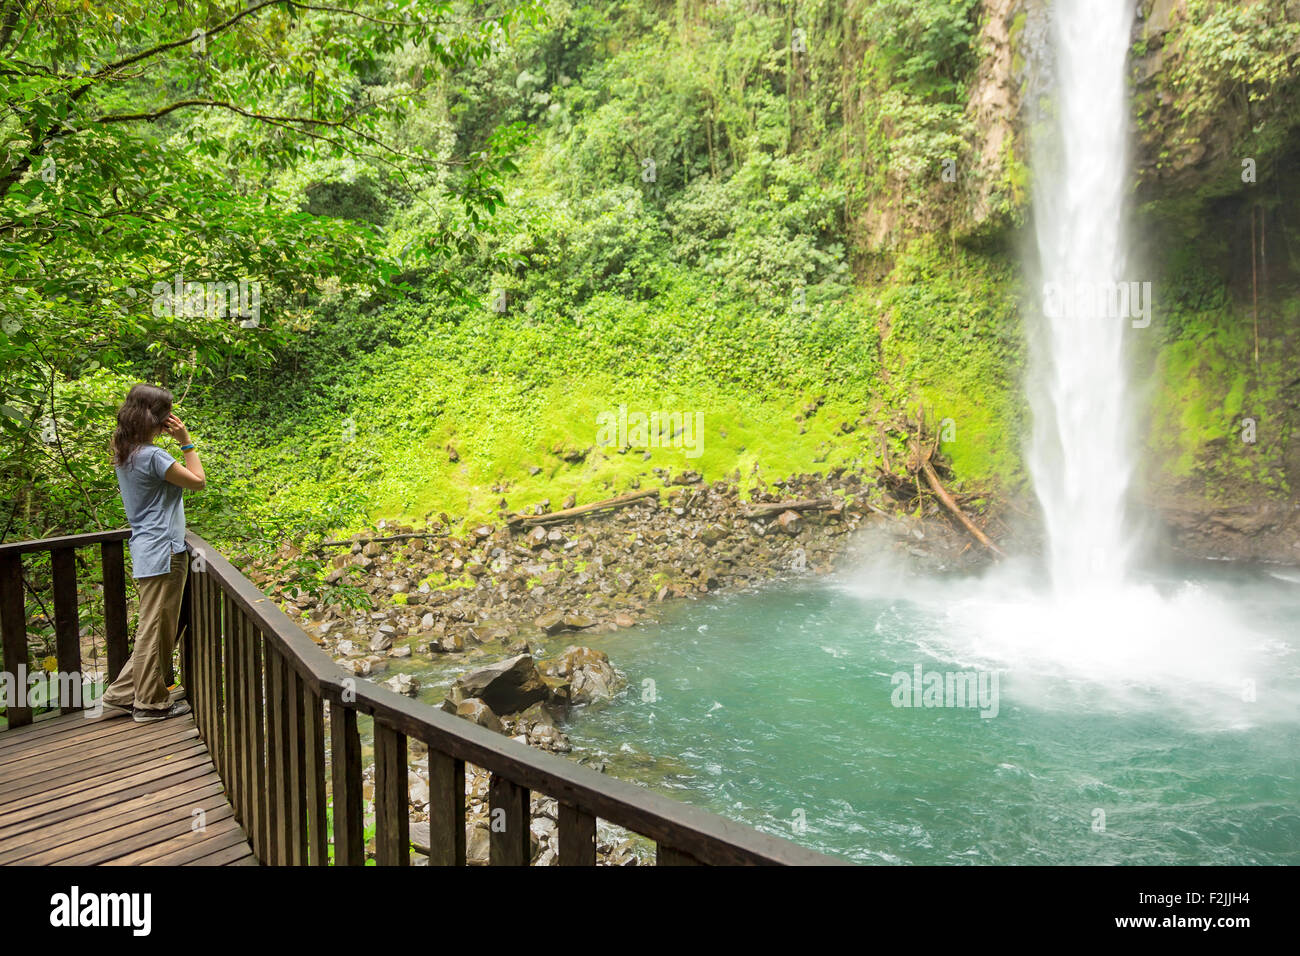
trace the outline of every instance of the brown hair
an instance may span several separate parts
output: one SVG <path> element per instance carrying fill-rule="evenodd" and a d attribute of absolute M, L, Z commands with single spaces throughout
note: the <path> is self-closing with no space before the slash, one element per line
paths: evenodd
<path fill-rule="evenodd" d="M 172 393 L 164 388 L 139 382 L 131 388 L 124 402 L 117 412 L 117 426 L 112 437 L 111 445 L 114 466 L 124 465 L 138 448 L 153 441 L 159 428 L 164 426 L 172 409 L 173 401 Z"/>

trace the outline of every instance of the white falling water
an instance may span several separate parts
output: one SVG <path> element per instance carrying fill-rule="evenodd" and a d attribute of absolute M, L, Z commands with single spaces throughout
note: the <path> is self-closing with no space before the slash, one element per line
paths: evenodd
<path fill-rule="evenodd" d="M 1115 288 L 1125 277 L 1124 218 L 1128 182 L 1128 103 L 1126 64 L 1134 15 L 1132 0 L 1054 0 L 1051 10 L 1056 112 L 1051 138 L 1034 144 L 1036 237 L 1040 261 L 1043 323 L 1035 351 L 1034 430 L 1028 463 L 1045 518 L 1050 573 L 1057 592 L 1111 592 L 1122 580 L 1132 552 L 1123 517 L 1131 473 L 1130 425 L 1135 411 L 1129 400 L 1122 346 L 1129 315 L 1112 315 L 1105 297 L 1086 295 Z"/>
<path fill-rule="evenodd" d="M 1277 642 L 1243 618 L 1242 608 L 1195 580 L 1172 578 L 1170 569 L 1134 566 L 1133 532 L 1123 520 L 1135 453 L 1129 438 L 1138 410 L 1131 396 L 1123 345 L 1133 321 L 1132 303 L 1081 302 L 1077 292 L 1112 290 L 1125 278 L 1125 199 L 1129 184 L 1126 62 L 1134 13 L 1133 0 L 1051 0 L 1053 111 L 1050 136 L 1036 136 L 1033 146 L 1035 219 L 1042 285 L 1057 301 L 1040 301 L 1031 384 L 1034 427 L 1028 463 L 1045 518 L 1052 587 L 1045 589 L 1026 561 L 1012 557 L 979 579 L 909 580 L 868 568 L 853 588 L 865 596 L 932 608 L 936 625 L 917 630 L 919 650 L 963 669 L 994 669 L 1003 674 L 1004 701 L 1014 707 L 1135 711 L 1149 707 L 1218 729 L 1247 726 L 1264 718 L 1264 705 L 1243 702 L 1244 688 L 1277 669 Z M 1270 714 L 1294 712 L 1296 695 L 1273 693 L 1268 704 Z M 1149 296 L 1140 315 L 1148 320 Z"/>

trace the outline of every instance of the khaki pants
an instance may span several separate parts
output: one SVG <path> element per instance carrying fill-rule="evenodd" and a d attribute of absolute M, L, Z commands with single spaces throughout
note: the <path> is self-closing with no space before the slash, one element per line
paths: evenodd
<path fill-rule="evenodd" d="M 168 708 L 170 704 L 169 690 L 163 674 L 173 652 L 184 585 L 188 574 L 188 551 L 171 554 L 170 573 L 136 579 L 139 602 L 139 619 L 133 652 L 114 682 L 108 687 L 102 698 L 105 704 L 151 710 Z"/>

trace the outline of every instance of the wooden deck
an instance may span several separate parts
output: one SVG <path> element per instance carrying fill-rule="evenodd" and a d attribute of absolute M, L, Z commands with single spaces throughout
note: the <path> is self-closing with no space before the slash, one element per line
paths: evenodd
<path fill-rule="evenodd" d="M 849 865 L 843 861 L 545 752 L 346 672 L 276 604 L 207 542 L 190 532 L 185 541 L 194 558 L 182 598 L 177 640 L 183 652 L 181 674 L 193 715 L 140 725 L 117 709 L 90 720 L 78 713 L 34 720 L 30 709 L 10 706 L 0 741 L 0 864 L 264 865 L 410 866 L 409 747 L 423 743 L 429 792 L 429 864 L 463 866 L 466 860 L 466 764 L 489 771 L 490 864 L 531 864 L 531 801 L 534 794 L 558 801 L 559 865 L 595 866 L 598 820 L 624 828 L 656 843 L 656 865 Z M 0 653 L 7 671 L 31 670 L 24 558 L 48 553 L 58 673 L 83 675 L 77 549 L 99 547 L 108 677 L 118 674 L 129 655 L 123 546 L 129 528 L 0 545 Z M 363 767 L 361 717 L 373 738 L 373 777 Z M 204 829 L 191 828 L 201 809 Z M 373 844 L 365 827 L 373 819 Z"/>
<path fill-rule="evenodd" d="M 142 725 L 134 722 L 126 711 L 108 707 L 94 719 L 79 713 L 57 716 L 0 734 L 0 865 L 258 865 L 246 834 L 235 818 L 223 786 L 191 714 Z"/>

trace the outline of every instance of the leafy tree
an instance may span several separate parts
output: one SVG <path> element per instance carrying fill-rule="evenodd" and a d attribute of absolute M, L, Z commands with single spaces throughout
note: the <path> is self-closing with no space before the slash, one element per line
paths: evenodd
<path fill-rule="evenodd" d="M 101 522 L 98 505 L 112 498 L 112 478 L 100 455 L 78 458 L 68 447 L 87 423 L 102 421 L 117 397 L 72 384 L 100 368 L 129 369 L 186 392 L 193 380 L 239 377 L 242 368 L 262 366 L 306 316 L 311 297 L 324 288 L 402 292 L 399 277 L 422 264 L 427 284 L 454 296 L 467 294 L 445 260 L 456 250 L 469 247 L 502 200 L 499 184 L 525 131 L 510 125 L 468 155 L 451 158 L 397 135 L 442 72 L 467 66 L 489 55 L 516 21 L 537 21 L 541 9 L 534 4 L 446 3 L 423 0 L 369 0 L 347 8 L 285 0 L 167 4 L 134 0 L 105 7 L 69 0 L 0 0 L 0 433 L 6 437 L 0 492 L 8 506 L 0 517 L 0 539 L 13 531 L 18 514 L 31 516 L 33 534 L 58 526 Z M 413 198 L 433 183 L 456 198 L 463 212 L 443 229 L 429 229 L 401 263 L 387 254 L 371 216 L 319 217 L 302 208 L 301 196 L 276 188 L 276 176 L 292 166 L 343 158 L 362 163 L 386 187 Z M 70 516 L 54 488 L 65 482 L 77 487 L 82 506 Z M 239 309 L 227 297 L 239 282 L 245 283 Z M 411 67 L 395 77 L 393 64 Z"/>

